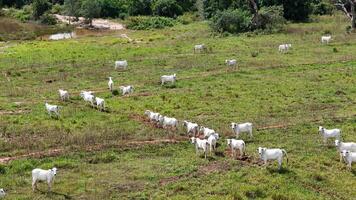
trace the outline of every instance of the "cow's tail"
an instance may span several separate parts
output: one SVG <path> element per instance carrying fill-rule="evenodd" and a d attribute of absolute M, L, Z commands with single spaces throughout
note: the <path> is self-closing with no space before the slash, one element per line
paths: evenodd
<path fill-rule="evenodd" d="M 282 151 L 285 155 L 287 159 L 287 165 L 288 163 L 288 158 L 287 153 L 283 148 Z"/>

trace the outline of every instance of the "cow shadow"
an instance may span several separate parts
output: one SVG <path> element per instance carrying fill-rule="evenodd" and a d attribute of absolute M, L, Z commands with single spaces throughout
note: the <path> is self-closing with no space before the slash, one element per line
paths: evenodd
<path fill-rule="evenodd" d="M 278 169 L 278 166 L 277 168 L 271 167 L 267 167 L 267 171 L 272 174 L 291 174 L 292 170 L 291 172 L 288 168 L 282 167 L 280 168 L 282 169 Z"/>
<path fill-rule="evenodd" d="M 50 198 L 50 197 L 55 196 L 62 196 L 66 199 L 72 199 L 72 197 L 66 194 L 52 191 L 44 191 L 37 189 L 37 191 L 38 191 L 43 195 L 45 195 Z"/>

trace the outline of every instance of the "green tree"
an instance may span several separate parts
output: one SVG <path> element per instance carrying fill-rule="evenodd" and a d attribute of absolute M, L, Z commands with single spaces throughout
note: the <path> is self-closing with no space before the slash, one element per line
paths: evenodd
<path fill-rule="evenodd" d="M 66 15 L 73 16 L 77 18 L 79 17 L 80 13 L 81 1 L 79 0 L 65 0 L 64 3 L 64 12 Z M 71 18 L 69 18 L 69 25 L 71 22 Z"/>
<path fill-rule="evenodd" d="M 46 0 L 33 0 L 32 6 L 33 10 L 33 15 L 34 19 L 38 20 L 45 12 L 51 9 L 52 4 Z"/>
<path fill-rule="evenodd" d="M 152 13 L 151 5 L 152 1 L 150 0 L 129 0 L 128 3 L 128 14 L 133 16 L 138 15 L 151 15 Z"/>
<path fill-rule="evenodd" d="M 100 17 L 101 9 L 101 5 L 99 1 L 100 0 L 85 0 L 82 2 L 81 11 L 81 15 L 86 18 L 89 22 L 90 26 L 92 26 L 92 22 L 93 18 Z"/>
<path fill-rule="evenodd" d="M 295 21 L 304 21 L 308 19 L 312 11 L 312 7 L 311 4 L 312 0 L 262 0 L 260 3 L 261 6 L 270 6 L 281 5 L 283 6 L 284 14 L 284 18 Z"/>
<path fill-rule="evenodd" d="M 245 10 L 239 9 L 232 10 L 232 9 L 222 11 L 218 11 L 216 15 L 212 18 L 212 23 L 211 25 L 212 27 L 215 31 L 222 32 L 239 33 L 249 31 L 252 18 L 252 17 L 251 13 Z"/>
<path fill-rule="evenodd" d="M 168 17 L 175 18 L 183 13 L 183 11 L 180 5 L 174 0 L 156 0 L 153 2 L 152 9 L 154 14 L 156 15 Z"/>

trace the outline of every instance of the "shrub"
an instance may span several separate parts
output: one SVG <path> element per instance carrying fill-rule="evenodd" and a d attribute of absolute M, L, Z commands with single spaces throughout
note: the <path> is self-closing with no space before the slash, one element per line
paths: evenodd
<path fill-rule="evenodd" d="M 177 19 L 180 23 L 185 24 L 189 24 L 196 21 L 199 21 L 199 15 L 195 13 L 184 13 L 184 14 L 178 17 Z"/>
<path fill-rule="evenodd" d="M 168 17 L 175 18 L 183 13 L 183 11 L 180 5 L 174 0 L 156 0 L 153 2 L 152 9 L 153 13 L 156 15 Z"/>
<path fill-rule="evenodd" d="M 254 51 L 255 52 L 251 52 L 251 56 L 254 57 L 256 57 L 260 54 L 258 52 Z"/>
<path fill-rule="evenodd" d="M 47 13 L 45 14 L 40 17 L 40 21 L 42 24 L 51 25 L 55 25 L 57 24 L 57 20 L 56 19 L 53 15 Z"/>
<path fill-rule="evenodd" d="M 60 4 L 56 4 L 54 5 L 53 5 L 51 10 L 50 13 L 53 14 L 61 14 L 63 10 L 63 8 Z"/>
<path fill-rule="evenodd" d="M 334 11 L 334 7 L 330 2 L 325 0 L 321 0 L 320 2 L 314 3 L 312 4 L 312 8 L 313 12 L 312 13 L 316 15 L 332 15 Z"/>
<path fill-rule="evenodd" d="M 212 23 L 211 25 L 214 30 L 220 32 L 224 32 L 226 31 L 232 33 L 239 33 L 248 31 L 250 28 L 250 24 L 252 16 L 251 15 L 248 11 L 238 9 L 234 10 L 230 10 L 220 11 L 212 18 Z"/>
<path fill-rule="evenodd" d="M 275 32 L 282 30 L 285 23 L 285 19 L 283 17 L 283 7 L 281 6 L 272 6 L 270 7 L 263 7 L 260 9 L 258 17 L 257 16 L 258 21 L 254 25 L 253 29 L 260 29 L 270 33 Z"/>
<path fill-rule="evenodd" d="M 141 16 L 137 16 L 135 17 L 131 17 L 127 19 L 126 23 L 126 27 L 129 29 L 138 30 L 157 29 L 163 28 L 166 27 L 171 27 L 175 25 L 176 23 L 174 19 L 163 17 L 151 17 Z"/>
<path fill-rule="evenodd" d="M 15 18 L 21 21 L 21 22 L 25 22 L 31 19 L 32 13 L 32 7 L 27 5 L 28 6 L 24 6 L 23 9 L 19 10 L 13 9 L 11 8 L 7 14 L 11 15 L 10 16 Z"/>

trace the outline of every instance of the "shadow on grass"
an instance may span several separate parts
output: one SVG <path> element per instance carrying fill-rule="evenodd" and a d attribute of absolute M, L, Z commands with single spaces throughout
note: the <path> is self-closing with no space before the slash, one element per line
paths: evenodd
<path fill-rule="evenodd" d="M 221 157 L 225 157 L 225 156 L 224 152 L 216 151 L 214 152 L 215 156 Z"/>
<path fill-rule="evenodd" d="M 72 199 L 72 197 L 66 194 L 55 192 L 51 191 L 51 192 L 39 190 L 37 188 L 37 192 L 38 190 L 42 195 L 46 195 L 47 197 L 58 196 L 62 196 L 66 199 Z"/>
<path fill-rule="evenodd" d="M 355 177 L 356 175 L 356 170 L 352 169 L 351 172 Z"/>
<path fill-rule="evenodd" d="M 282 174 L 291 174 L 292 170 L 291 172 L 288 168 L 283 167 L 279 170 L 278 168 L 267 167 L 267 170 L 272 174 L 277 174 L 275 173 Z"/>

